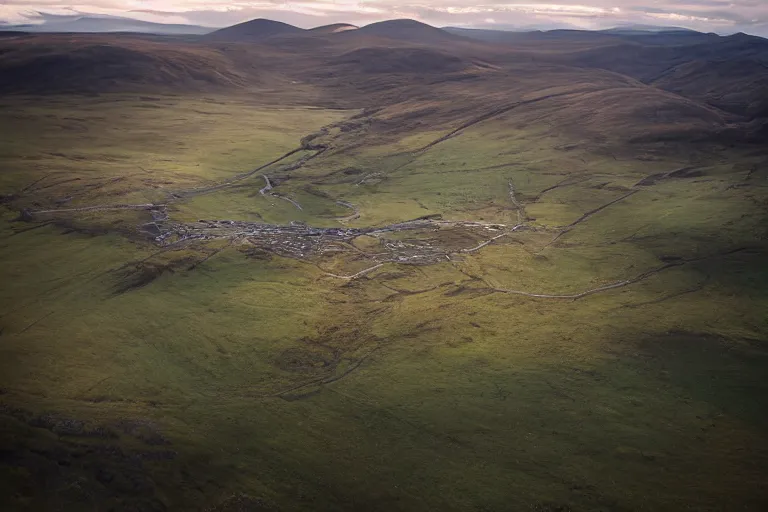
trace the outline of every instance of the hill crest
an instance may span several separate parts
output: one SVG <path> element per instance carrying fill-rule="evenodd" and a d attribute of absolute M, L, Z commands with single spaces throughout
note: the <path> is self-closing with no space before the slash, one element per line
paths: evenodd
<path fill-rule="evenodd" d="M 217 30 L 207 35 L 205 39 L 220 41 L 240 42 L 255 41 L 275 36 L 295 34 L 305 32 L 305 30 L 289 24 L 277 21 L 261 18 L 259 18 Z"/>
<path fill-rule="evenodd" d="M 355 31 L 360 34 L 376 36 L 405 41 L 421 43 L 433 43 L 443 41 L 451 41 L 462 40 L 462 37 L 424 23 L 410 19 L 395 19 L 374 23 L 365 26 Z"/>

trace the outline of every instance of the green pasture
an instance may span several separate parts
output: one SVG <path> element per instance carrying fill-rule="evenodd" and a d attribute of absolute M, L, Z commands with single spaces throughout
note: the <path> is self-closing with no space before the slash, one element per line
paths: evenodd
<path fill-rule="evenodd" d="M 225 219 L 335 226 L 353 212 L 336 201 L 353 203 L 361 214 L 348 225 L 377 226 L 437 213 L 448 219 L 517 224 L 518 207 L 510 199 L 510 182 L 526 226 L 474 253 L 458 253 L 440 264 L 418 266 L 389 263 L 359 279 L 344 281 L 325 272 L 354 273 L 371 265 L 355 251 L 301 262 L 254 249 L 246 243 L 215 240 L 162 249 L 132 228 L 150 219 L 144 210 L 72 214 L 18 221 L 19 208 L 49 207 L 64 196 L 72 206 L 167 200 L 168 194 L 222 183 L 296 148 L 301 137 L 352 115 L 348 112 L 261 106 L 239 98 L 103 97 L 2 100 L 2 123 L 0 191 L 6 201 L 0 222 L 0 452 L 0 489 L 7 510 L 238 510 L 673 511 L 762 510 L 767 504 L 768 441 L 765 238 L 766 168 L 754 148 L 736 147 L 694 158 L 669 151 L 653 161 L 613 157 L 602 147 L 566 149 L 568 138 L 545 125 L 519 128 L 502 119 L 480 124 L 423 152 L 415 151 L 449 130 L 449 126 L 405 133 L 389 153 L 374 133 L 330 131 L 321 138 L 331 148 L 294 171 L 277 166 L 211 192 L 171 200 L 170 220 Z M 633 278 L 655 269 L 660 271 L 629 285 L 573 300 L 527 297 L 498 290 L 568 295 Z M 701 171 L 690 177 L 667 177 L 639 186 L 645 178 L 689 166 Z M 264 173 L 278 183 L 273 191 L 299 202 L 303 210 L 278 197 L 260 194 Z M 352 242 L 359 251 L 374 251 L 382 240 L 367 235 Z M 648 148 L 626 146 L 620 155 L 645 154 Z"/>

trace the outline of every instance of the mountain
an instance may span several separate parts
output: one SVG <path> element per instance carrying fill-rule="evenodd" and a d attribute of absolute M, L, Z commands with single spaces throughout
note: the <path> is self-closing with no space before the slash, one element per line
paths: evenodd
<path fill-rule="evenodd" d="M 79 16 L 75 17 L 65 16 L 67 17 L 46 18 L 43 23 L 35 24 L 14 25 L 3 27 L 3 30 L 8 30 L 41 33 L 99 33 L 124 32 L 175 35 L 202 35 L 208 33 L 215 29 L 195 25 L 173 24 L 165 24 L 149 22 L 127 18 L 108 16 L 101 17 L 93 16 Z"/>
<path fill-rule="evenodd" d="M 272 20 L 256 19 L 204 35 L 197 43 L 153 40 L 141 35 L 95 36 L 81 40 L 51 35 L 6 37 L 0 64 L 0 90 L 12 92 L 66 90 L 120 91 L 169 89 L 192 90 L 257 86 L 264 79 L 286 82 L 320 79 L 342 98 L 342 87 L 354 87 L 348 94 L 402 86 L 405 75 L 433 81 L 485 81 L 524 62 L 610 71 L 708 106 L 749 118 L 766 116 L 765 92 L 768 82 L 768 40 L 742 34 L 725 37 L 688 31 L 648 31 L 638 34 L 569 30 L 514 32 L 449 28 L 444 30 L 412 20 L 393 20 L 371 24 L 358 29 L 348 24 L 327 25 L 308 30 Z M 110 18 L 59 17 L 45 22 L 51 26 L 116 27 L 126 20 Z M 243 46 L 220 49 L 206 42 L 261 41 L 270 38 L 270 48 Z M 344 76 L 348 83 L 334 86 Z M 533 68 L 534 77 L 541 73 L 541 68 Z M 44 78 L 55 74 L 55 82 Z"/>
<path fill-rule="evenodd" d="M 675 44 L 662 44 L 658 41 L 646 43 L 645 39 L 625 39 L 613 45 L 604 45 L 562 54 L 552 59 L 563 64 L 585 66 L 613 71 L 655 86 L 739 115 L 752 116 L 764 116 L 766 112 L 765 94 L 768 84 L 768 40 L 742 34 L 725 37 L 708 34 L 698 34 L 706 38 L 693 37 L 686 45 L 685 40 L 675 39 Z M 658 37 L 664 42 L 666 37 L 663 32 Z"/>
<path fill-rule="evenodd" d="M 668 26 L 660 26 L 637 24 L 631 24 L 627 25 L 624 25 L 602 30 L 599 32 L 628 35 L 626 34 L 649 33 L 676 32 L 696 32 L 696 31 L 682 27 Z"/>
<path fill-rule="evenodd" d="M 544 32 L 514 32 L 449 28 L 444 30 L 412 20 L 393 20 L 371 24 L 358 29 L 348 24 L 334 24 L 307 30 L 273 20 L 257 19 L 205 34 L 197 43 L 153 39 L 139 35 L 94 36 L 84 39 L 50 35 L 5 37 L 0 60 L 0 90 L 12 92 L 66 90 L 122 91 L 170 89 L 189 90 L 257 86 L 265 79 L 286 82 L 320 79 L 337 97 L 334 101 L 351 99 L 361 91 L 371 92 L 404 85 L 405 75 L 431 81 L 488 81 L 524 62 L 609 71 L 690 100 L 747 118 L 766 117 L 765 91 L 768 87 L 768 40 L 743 34 L 724 37 L 690 31 L 645 31 L 641 33 L 624 34 L 611 31 L 556 30 Z M 111 18 L 58 17 L 43 24 L 58 27 L 126 28 L 126 20 Z M 271 38 L 270 49 L 245 45 L 223 49 L 205 43 L 262 41 Z M 353 87 L 346 99 L 341 92 L 344 87 Z M 533 67 L 533 78 L 541 74 L 543 68 Z M 145 29 L 156 25 L 138 23 Z M 55 75 L 56 81 L 44 79 Z"/>
<path fill-rule="evenodd" d="M 406 19 L 397 19 L 370 24 L 355 31 L 358 35 L 374 36 L 416 43 L 439 43 L 460 40 L 461 38 L 444 30 L 414 20 Z"/>
<path fill-rule="evenodd" d="M 249 42 L 262 40 L 274 36 L 298 34 L 306 32 L 305 30 L 282 22 L 265 19 L 256 19 L 245 22 L 217 30 L 205 36 L 206 40 L 216 41 L 237 42 Z"/>
<path fill-rule="evenodd" d="M 687 45 L 697 43 L 707 43 L 719 40 L 722 37 L 712 33 L 704 33 L 673 27 L 668 30 L 611 29 L 598 31 L 567 29 L 539 30 L 517 30 L 475 29 L 453 27 L 447 27 L 443 29 L 450 33 L 468 38 L 487 42 L 536 46 L 540 43 L 560 45 L 561 43 L 576 44 L 580 47 L 609 43 L 626 42 L 634 42 L 650 46 Z"/>
<path fill-rule="evenodd" d="M 75 39 L 68 35 L 27 35 L 17 38 L 0 39 L 9 43 L 0 46 L 0 91 L 11 93 L 17 92 L 38 93 L 134 91 L 166 91 L 187 92 L 237 88 L 258 82 L 257 78 L 238 69 L 230 59 L 216 50 L 198 46 L 154 41 L 127 37 L 111 38 L 107 45 L 103 35 L 79 36 Z"/>
<path fill-rule="evenodd" d="M 690 61 L 672 68 L 650 83 L 656 87 L 707 103 L 723 110 L 751 117 L 768 117 L 768 65 L 755 59 L 721 59 L 719 60 L 700 60 Z"/>
<path fill-rule="evenodd" d="M 539 30 L 523 31 L 515 31 L 484 29 L 473 29 L 450 27 L 443 30 L 458 36 L 493 43 L 521 44 L 532 43 L 537 43 L 542 41 L 559 43 L 565 41 L 572 43 L 577 42 L 581 44 L 585 42 L 594 43 L 618 40 L 615 35 L 593 31 L 588 31 L 565 29 L 560 29 L 544 31 Z"/>

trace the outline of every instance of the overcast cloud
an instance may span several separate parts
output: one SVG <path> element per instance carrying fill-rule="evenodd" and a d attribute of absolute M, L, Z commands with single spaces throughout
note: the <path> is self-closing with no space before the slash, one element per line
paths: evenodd
<path fill-rule="evenodd" d="M 224 26 L 259 17 L 269 18 L 305 27 L 341 22 L 360 24 L 395 18 L 412 18 L 438 26 L 459 26 L 483 28 L 554 28 L 571 27 L 593 29 L 629 24 L 678 26 L 727 34 L 741 31 L 768 37 L 768 0 L 522 0 L 518 1 L 468 0 L 417 0 L 410 2 L 399 0 L 309 0 L 291 1 L 269 0 L 246 1 L 202 0 L 82 0 L 78 3 L 67 3 L 55 0 L 0 0 L 0 20 L 9 23 L 39 22 L 46 18 L 38 13 L 69 15 L 82 13 L 124 16 L 150 21 L 169 23 L 190 23 L 216 27 Z"/>

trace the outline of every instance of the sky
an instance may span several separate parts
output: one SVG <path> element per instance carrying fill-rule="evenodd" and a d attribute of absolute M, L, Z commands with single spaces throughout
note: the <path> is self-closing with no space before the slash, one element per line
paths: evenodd
<path fill-rule="evenodd" d="M 0 0 L 0 21 L 7 23 L 40 22 L 54 15 L 91 14 L 124 16 L 149 21 L 168 23 L 185 23 L 216 27 L 225 26 L 255 18 L 269 18 L 307 28 L 331 23 L 346 22 L 358 25 L 394 18 L 411 18 L 437 26 L 508 29 L 519 28 L 545 29 L 556 28 L 600 29 L 630 24 L 677 26 L 708 32 L 727 34 L 739 32 L 768 36 L 768 0 L 451 0 L 306 0 L 292 1 L 270 0 L 242 1 L 214 0 L 79 0 L 76 4 L 54 0 Z"/>

